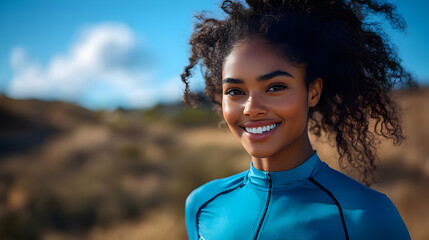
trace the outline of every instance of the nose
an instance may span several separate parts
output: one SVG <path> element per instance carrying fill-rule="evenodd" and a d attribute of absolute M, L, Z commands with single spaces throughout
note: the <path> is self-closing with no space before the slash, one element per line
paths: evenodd
<path fill-rule="evenodd" d="M 264 105 L 262 101 L 258 97 L 252 96 L 248 98 L 245 104 L 244 111 L 243 110 L 244 115 L 246 115 L 252 117 L 256 117 L 265 116 L 267 113 L 267 109 Z"/>

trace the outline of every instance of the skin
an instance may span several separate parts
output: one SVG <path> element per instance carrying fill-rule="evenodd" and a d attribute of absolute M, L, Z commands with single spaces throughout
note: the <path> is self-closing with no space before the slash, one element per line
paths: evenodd
<path fill-rule="evenodd" d="M 308 135 L 307 123 L 309 108 L 316 106 L 320 98 L 323 84 L 320 78 L 315 79 L 306 89 L 305 82 L 306 64 L 298 65 L 279 55 L 277 50 L 264 39 L 257 38 L 237 44 L 226 58 L 224 64 L 222 74 L 223 83 L 222 108 L 224 118 L 233 134 L 239 139 L 246 150 L 252 157 L 254 167 L 263 171 L 283 171 L 297 167 L 314 154 Z M 254 127 L 274 124 L 279 124 L 272 130 L 263 134 L 255 134 L 247 132 L 244 127 Z"/>

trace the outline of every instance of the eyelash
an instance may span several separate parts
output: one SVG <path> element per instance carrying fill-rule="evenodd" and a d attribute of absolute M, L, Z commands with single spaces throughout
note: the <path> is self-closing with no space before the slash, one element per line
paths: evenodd
<path fill-rule="evenodd" d="M 281 83 L 273 83 L 268 87 L 267 92 L 276 92 L 281 91 L 287 88 L 287 86 L 285 84 Z M 232 89 L 229 89 L 223 94 L 228 95 L 234 96 L 239 95 L 243 95 L 243 93 L 240 89 L 234 88 L 230 88 Z M 281 89 L 270 91 L 271 88 L 275 88 L 274 87 L 278 88 L 279 86 Z M 238 92 L 240 93 L 235 93 Z M 230 94 L 233 93 L 235 94 Z"/>
<path fill-rule="evenodd" d="M 281 91 L 287 88 L 287 86 L 283 83 L 274 83 L 272 84 L 268 87 L 267 91 L 272 88 L 275 87 L 281 87 L 281 89 L 279 90 L 275 90 L 272 92 L 276 92 Z"/>
<path fill-rule="evenodd" d="M 240 89 L 232 88 L 230 89 L 228 89 L 225 93 L 225 95 L 229 95 L 234 96 L 239 95 L 243 95 L 241 90 Z M 240 92 L 240 94 L 235 94 L 231 95 L 232 91 L 233 92 L 236 91 Z"/>

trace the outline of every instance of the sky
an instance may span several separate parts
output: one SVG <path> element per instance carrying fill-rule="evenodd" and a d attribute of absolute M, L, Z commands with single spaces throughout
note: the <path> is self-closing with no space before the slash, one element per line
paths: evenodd
<path fill-rule="evenodd" d="M 203 10 L 220 17 L 219 0 L 189 0 L 183 1 L 131 0 L 2 0 L 0 3 L 0 93 L 16 99 L 34 98 L 44 100 L 56 100 L 72 102 L 90 109 L 113 110 L 117 108 L 146 108 L 158 103 L 164 103 L 181 100 L 183 87 L 179 77 L 188 60 L 190 49 L 188 42 L 193 29 L 194 15 Z M 425 12 L 429 7 L 429 1 L 421 0 L 412 1 L 400 0 L 390 0 L 397 6 L 398 13 L 403 15 L 408 25 L 406 33 L 395 31 L 389 27 L 385 28 L 403 61 L 404 66 L 414 75 L 421 86 L 429 85 L 429 48 L 427 42 L 429 38 L 429 15 Z M 192 89 L 201 90 L 205 84 L 197 70 L 192 81 Z"/>

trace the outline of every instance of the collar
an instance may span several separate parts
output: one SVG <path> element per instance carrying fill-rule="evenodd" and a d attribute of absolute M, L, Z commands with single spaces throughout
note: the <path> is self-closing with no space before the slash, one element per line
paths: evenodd
<path fill-rule="evenodd" d="M 284 171 L 279 171 L 267 172 L 259 170 L 254 167 L 252 161 L 250 164 L 250 168 L 247 175 L 248 182 L 257 187 L 258 188 L 269 189 L 270 185 L 270 181 L 273 190 L 284 190 L 289 189 L 301 184 L 306 181 L 310 177 L 316 175 L 326 164 L 320 160 L 318 156 L 316 151 L 314 151 L 314 154 L 302 164 L 292 169 Z"/>

